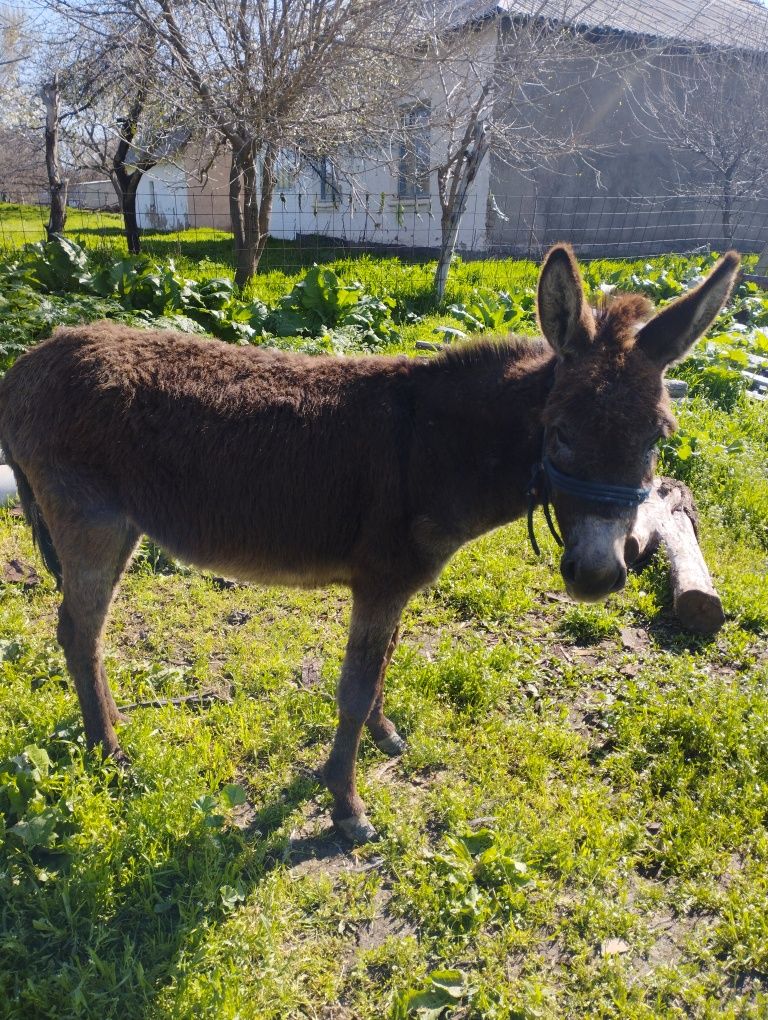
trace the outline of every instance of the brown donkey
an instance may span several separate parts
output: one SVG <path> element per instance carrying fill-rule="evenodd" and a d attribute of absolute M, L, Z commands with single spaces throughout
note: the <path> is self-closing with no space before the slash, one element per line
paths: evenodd
<path fill-rule="evenodd" d="M 652 305 L 640 296 L 620 296 L 598 317 L 585 303 L 579 270 L 569 247 L 556 246 L 544 262 L 538 289 L 539 320 L 547 343 L 515 341 L 469 344 L 428 361 L 397 357 L 338 358 L 303 356 L 109 324 L 65 328 L 21 358 L 0 382 L 0 440 L 17 479 L 21 501 L 44 559 L 63 591 L 58 632 L 81 704 L 88 743 L 120 757 L 114 724 L 121 720 L 104 671 L 102 645 L 106 616 L 119 580 L 143 532 L 179 558 L 245 579 L 310 586 L 345 583 L 354 593 L 350 632 L 338 689 L 339 724 L 324 776 L 334 798 L 333 821 L 353 841 L 375 836 L 354 783 L 356 756 L 364 724 L 382 752 L 397 756 L 405 746 L 383 709 L 383 682 L 403 607 L 413 593 L 436 578 L 451 555 L 468 540 L 524 514 L 530 498 L 552 502 L 564 540 L 561 570 L 569 593 L 592 601 L 622 588 L 626 577 L 624 544 L 654 467 L 654 445 L 675 427 L 662 379 L 666 366 L 684 355 L 725 304 L 738 270 L 738 255 L 726 254 L 703 284 L 653 317 Z"/>

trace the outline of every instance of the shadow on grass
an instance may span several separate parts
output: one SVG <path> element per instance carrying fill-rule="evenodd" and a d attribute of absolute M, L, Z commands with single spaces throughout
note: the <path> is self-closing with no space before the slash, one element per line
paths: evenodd
<path fill-rule="evenodd" d="M 234 270 L 235 265 L 232 234 L 221 232 L 211 236 L 191 230 L 186 232 L 171 232 L 167 234 L 143 233 L 141 241 L 142 252 L 162 259 L 182 256 L 194 261 L 207 260 L 228 265 Z M 348 250 L 316 243 L 270 238 L 261 259 L 258 272 L 263 273 L 274 270 L 295 271 L 310 267 L 316 263 L 326 263 L 349 255 Z M 107 244 L 114 239 L 124 239 L 124 232 L 119 226 L 109 227 L 74 227 L 67 232 L 72 236 L 88 240 L 101 239 Z"/>
<path fill-rule="evenodd" d="M 66 235 L 76 235 L 106 237 L 116 237 L 125 238 L 124 229 L 118 225 L 113 226 L 103 226 L 99 227 L 75 226 L 68 227 L 66 231 Z"/>
<path fill-rule="evenodd" d="M 148 859 L 146 834 L 139 838 L 130 822 L 132 808 L 148 789 L 119 779 L 116 797 L 123 801 L 123 815 L 129 819 L 115 845 L 103 847 L 90 855 L 76 855 L 53 871 L 44 861 L 27 858 L 14 883 L 0 882 L 5 894 L 0 929 L 6 957 L 0 976 L 0 999 L 5 999 L 5 1017 L 123 1016 L 132 1018 L 155 1015 L 157 996 L 186 973 L 182 962 L 200 956 L 215 927 L 225 923 L 275 867 L 288 860 L 286 837 L 276 834 L 290 814 L 319 791 L 320 783 L 304 770 L 249 816 L 247 828 L 213 822 L 203 816 L 180 836 L 159 825 L 152 860 Z M 344 847 L 329 844 L 327 849 L 306 847 L 306 854 L 345 854 Z"/>
<path fill-rule="evenodd" d="M 647 629 L 649 634 L 657 646 L 663 650 L 675 653 L 697 653 L 705 650 L 716 642 L 718 634 L 710 635 L 700 635 L 684 629 L 671 608 L 664 608 L 649 623 Z"/>

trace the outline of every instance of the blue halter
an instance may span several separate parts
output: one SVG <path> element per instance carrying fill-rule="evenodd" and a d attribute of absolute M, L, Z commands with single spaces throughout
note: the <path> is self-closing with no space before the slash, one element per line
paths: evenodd
<path fill-rule="evenodd" d="M 533 523 L 534 508 L 541 502 L 547 524 L 558 545 L 563 547 L 564 543 L 555 526 L 550 509 L 550 494 L 553 488 L 587 502 L 630 508 L 638 506 L 647 500 L 651 493 L 651 488 L 636 488 L 580 479 L 562 472 L 554 466 L 542 449 L 541 459 L 535 464 L 527 492 L 528 500 L 528 534 L 535 554 L 540 556 L 540 548 L 536 540 Z"/>

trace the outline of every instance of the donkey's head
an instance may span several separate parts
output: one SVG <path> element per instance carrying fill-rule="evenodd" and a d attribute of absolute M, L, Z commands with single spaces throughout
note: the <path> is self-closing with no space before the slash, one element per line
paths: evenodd
<path fill-rule="evenodd" d="M 538 289 L 538 312 L 542 332 L 557 354 L 555 381 L 544 412 L 543 477 L 565 542 L 560 569 L 570 595 L 581 600 L 596 600 L 622 588 L 626 579 L 625 546 L 636 517 L 637 507 L 649 490 L 654 472 L 656 443 L 676 428 L 662 376 L 668 366 L 683 357 L 709 326 L 729 297 L 740 262 L 736 252 L 727 253 L 703 283 L 656 314 L 649 300 L 637 295 L 621 295 L 597 316 L 585 301 L 581 275 L 569 247 L 560 245 L 550 251 L 542 268 Z"/>

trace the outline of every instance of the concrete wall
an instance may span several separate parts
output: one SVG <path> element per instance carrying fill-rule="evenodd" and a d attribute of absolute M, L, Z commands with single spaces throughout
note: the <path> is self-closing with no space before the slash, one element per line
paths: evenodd
<path fill-rule="evenodd" d="M 493 202 L 502 215 L 489 212 L 488 239 L 491 252 L 535 255 L 557 240 L 568 240 L 586 254 L 617 253 L 640 255 L 663 250 L 683 250 L 700 245 L 724 246 L 723 229 L 717 188 L 689 152 L 675 152 L 659 140 L 659 129 L 647 115 L 641 117 L 631 101 L 631 90 L 640 83 L 628 83 L 618 70 L 590 79 L 587 62 L 575 60 L 562 68 L 562 82 L 587 82 L 553 97 L 541 120 L 552 137 L 567 137 L 572 130 L 583 142 L 586 159 L 568 153 L 548 167 L 526 176 L 512 170 L 497 151 L 491 154 L 490 183 Z M 768 240 L 768 198 L 757 196 L 736 209 L 735 243 L 747 251 Z M 648 87 L 655 87 L 653 74 Z"/>
<path fill-rule="evenodd" d="M 81 182 L 70 186 L 67 197 L 68 205 L 77 208 L 93 210 L 101 210 L 119 207 L 118 197 L 110 179 L 103 179 L 93 181 Z"/>
<path fill-rule="evenodd" d="M 186 229 L 189 225 L 188 208 L 188 182 L 187 175 L 183 169 L 172 163 L 167 162 L 159 164 L 144 174 L 139 184 L 137 194 L 137 216 L 140 229 L 155 231 Z"/>
<path fill-rule="evenodd" d="M 189 226 L 193 228 L 209 228 L 228 231 L 232 230 L 229 208 L 228 192 L 230 157 L 228 152 L 223 152 L 209 168 L 205 182 L 201 185 L 190 175 L 188 187 L 188 214 Z M 195 168 L 190 167 L 190 172 Z"/>

